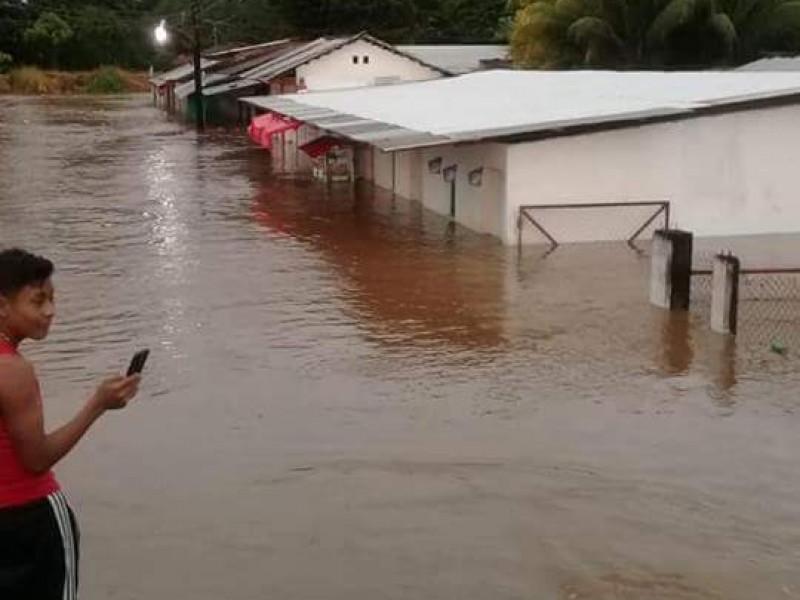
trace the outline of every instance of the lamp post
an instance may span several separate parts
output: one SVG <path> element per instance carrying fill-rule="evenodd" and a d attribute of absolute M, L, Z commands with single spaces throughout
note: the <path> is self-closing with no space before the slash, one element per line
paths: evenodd
<path fill-rule="evenodd" d="M 157 44 L 161 46 L 165 45 L 169 39 L 169 35 L 165 25 L 165 21 L 166 20 L 162 19 L 158 26 L 154 30 L 154 38 Z"/>
<path fill-rule="evenodd" d="M 197 0 L 192 0 L 190 7 L 190 22 L 191 34 L 187 34 L 179 29 L 175 29 L 190 41 L 192 49 L 193 74 L 195 89 L 196 115 L 196 124 L 198 131 L 203 131 L 205 127 L 205 116 L 202 83 L 202 65 L 200 31 L 200 27 L 198 11 L 198 4 Z M 169 41 L 169 33 L 166 27 L 166 22 L 162 19 L 158 26 L 154 30 L 153 35 L 157 44 L 163 46 Z"/>

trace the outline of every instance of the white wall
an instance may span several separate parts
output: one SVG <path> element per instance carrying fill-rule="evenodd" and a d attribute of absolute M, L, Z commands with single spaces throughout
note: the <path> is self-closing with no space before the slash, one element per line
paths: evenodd
<path fill-rule="evenodd" d="M 374 181 L 373 164 L 373 151 L 372 147 L 365 145 L 356 145 L 355 158 L 356 177 L 370 181 Z"/>
<path fill-rule="evenodd" d="M 376 84 L 376 78 L 385 77 L 393 77 L 400 81 L 419 81 L 440 78 L 441 74 L 414 61 L 362 40 L 359 40 L 302 66 L 297 69 L 297 79 L 298 83 L 302 80 L 309 91 L 370 86 Z M 363 57 L 369 57 L 369 62 L 365 65 Z M 358 64 L 354 64 L 353 56 L 358 57 Z"/>
<path fill-rule="evenodd" d="M 403 198 L 420 201 L 424 207 L 445 216 L 450 215 L 451 184 L 444 181 L 442 173 L 431 173 L 428 168 L 428 160 L 441 156 L 443 168 L 452 165 L 457 165 L 456 194 L 456 221 L 460 224 L 479 232 L 498 235 L 503 226 L 505 212 L 505 177 L 506 147 L 498 144 L 480 144 L 460 147 L 450 146 L 426 150 L 389 153 L 373 150 L 373 158 L 375 167 L 373 181 L 378 186 L 391 191 Z M 484 167 L 482 186 L 471 185 L 468 180 L 468 172 L 479 167 Z"/>
<path fill-rule="evenodd" d="M 394 192 L 398 195 L 405 198 L 418 201 L 422 199 L 422 160 L 421 153 L 417 151 L 404 151 L 395 153 L 395 183 Z"/>
<path fill-rule="evenodd" d="M 614 131 L 559 138 L 508 146 L 508 207 L 505 224 L 498 232 L 508 244 L 516 241 L 518 206 L 524 204 L 669 200 L 672 205 L 673 225 L 692 231 L 698 236 L 738 235 L 800 231 L 800 202 L 797 198 L 796 186 L 800 152 L 796 134 L 800 129 L 800 105 L 747 111 Z M 560 240 L 616 239 L 628 226 L 630 216 L 618 211 L 604 210 L 559 215 L 539 213 L 548 224 L 548 229 Z M 541 240 L 527 224 L 525 241 Z"/>
<path fill-rule="evenodd" d="M 374 149 L 373 152 L 373 167 L 374 171 L 373 176 L 374 183 L 378 186 L 388 190 L 392 190 L 394 182 L 394 169 L 393 164 L 394 158 L 393 154 Z"/>
<path fill-rule="evenodd" d="M 460 224 L 481 233 L 489 233 L 497 235 L 501 229 L 505 212 L 505 195 L 506 147 L 499 144 L 475 144 L 460 146 L 446 146 L 424 150 L 421 154 L 422 203 L 426 208 L 446 216 L 450 214 L 451 194 L 451 184 L 445 181 L 442 173 L 431 173 L 428 167 L 429 161 L 442 157 L 442 170 L 451 165 L 457 165 L 455 220 Z M 476 187 L 468 182 L 468 172 L 480 167 L 484 168 L 482 186 Z"/>

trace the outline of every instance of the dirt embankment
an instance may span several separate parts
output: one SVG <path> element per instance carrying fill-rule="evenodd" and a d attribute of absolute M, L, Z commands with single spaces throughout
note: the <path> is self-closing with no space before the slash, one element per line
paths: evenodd
<path fill-rule="evenodd" d="M 147 73 L 128 71 L 114 67 L 105 67 L 91 71 L 71 72 L 42 70 L 34 67 L 20 67 L 0 76 L 0 94 L 34 94 L 38 95 L 53 94 L 84 94 L 88 93 L 105 94 L 132 93 L 146 92 L 150 89 Z"/>

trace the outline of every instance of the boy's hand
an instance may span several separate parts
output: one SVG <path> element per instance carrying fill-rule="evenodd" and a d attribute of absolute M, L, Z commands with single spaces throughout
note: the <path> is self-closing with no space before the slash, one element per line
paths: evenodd
<path fill-rule="evenodd" d="M 136 374 L 131 376 L 127 377 L 119 375 L 113 376 L 103 381 L 99 386 L 95 392 L 92 399 L 95 406 L 102 411 L 109 410 L 123 409 L 136 394 L 141 380 L 141 374 Z"/>

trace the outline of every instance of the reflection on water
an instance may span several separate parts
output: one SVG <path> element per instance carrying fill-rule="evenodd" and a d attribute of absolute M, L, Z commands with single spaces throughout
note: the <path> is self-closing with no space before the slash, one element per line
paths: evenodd
<path fill-rule="evenodd" d="M 147 557 L 157 556 L 178 569 L 220 556 L 212 548 L 227 547 L 233 566 L 207 569 L 223 581 L 239 581 L 237 567 L 254 577 L 274 558 L 274 597 L 402 597 L 373 582 L 374 552 L 409 568 L 375 574 L 415 597 L 557 597 L 607 597 L 608 575 L 633 563 L 669 561 L 678 569 L 683 556 L 706 557 L 708 531 L 729 541 L 734 562 L 796 550 L 790 530 L 798 515 L 790 503 L 763 508 L 743 527 L 700 526 L 686 516 L 720 509 L 719 523 L 737 522 L 721 503 L 754 469 L 774 497 L 792 497 L 790 480 L 780 475 L 796 467 L 795 443 L 759 422 L 759 410 L 792 414 L 799 352 L 771 353 L 768 342 L 743 335 L 738 341 L 708 333 L 702 298 L 689 315 L 668 315 L 647 305 L 648 258 L 620 244 L 567 245 L 544 257 L 541 248 L 510 249 L 366 185 L 327 188 L 302 178 L 273 177 L 264 154 L 241 135 L 216 133 L 201 137 L 165 120 L 141 99 L 4 99 L 0 103 L 0 237 L 3 245 L 20 244 L 52 257 L 58 266 L 59 319 L 49 342 L 27 350 L 36 360 L 60 416 L 98 375 L 124 364 L 137 346 L 153 348 L 145 394 L 158 400 L 158 410 L 142 410 L 94 435 L 103 452 L 87 453 L 68 474 L 108 537 L 92 553 L 99 562 L 114 560 L 114 535 L 133 535 L 134 543 L 117 558 L 159 572 Z M 196 526 L 222 503 L 231 507 L 227 530 L 207 532 L 216 545 L 180 560 L 186 540 L 206 549 Z M 169 591 L 173 577 L 165 571 L 144 582 L 126 579 L 131 597 L 190 597 Z M 750 571 L 754 581 L 777 582 L 798 565 L 787 559 Z M 113 570 L 99 569 L 88 578 L 99 598 L 114 589 Z M 128 512 L 131 532 L 117 514 L 133 488 L 150 510 Z M 744 441 L 712 420 L 737 414 L 752 437 Z M 731 466 L 708 440 L 725 443 L 735 437 L 742 466 Z M 426 580 L 413 556 L 420 552 L 450 576 Z M 318 570 L 324 593 L 291 566 L 308 560 Z M 747 240 L 747 250 L 777 261 L 775 244 Z M 247 544 L 254 528 L 275 542 L 261 553 Z M 191 597 L 235 597 L 205 581 Z M 322 539 L 349 540 L 351 552 L 328 553 Z M 509 546 L 535 557 L 528 568 L 503 554 Z M 107 460 L 126 465 L 111 478 L 98 477 Z M 263 597 L 263 587 L 243 585 L 236 598 Z M 693 597 L 676 583 L 659 597 Z M 781 257 L 797 249 L 797 240 L 784 238 Z M 486 456 L 514 456 L 485 470 Z M 460 544 L 483 561 L 451 554 Z M 162 530 L 159 543 L 136 534 Z M 411 532 L 393 523 L 428 523 Z M 736 507 L 752 509 L 745 489 Z M 759 527 L 774 537 L 766 550 Z M 452 463 L 456 453 L 480 456 Z M 632 590 L 637 577 L 619 574 Z M 356 456 L 356 463 L 324 461 Z M 430 460 L 443 464 L 433 478 Z M 457 587 L 473 574 L 475 586 Z M 312 513 L 327 519 L 308 524 Z"/>
<path fill-rule="evenodd" d="M 662 322 L 662 368 L 666 374 L 678 374 L 685 373 L 691 366 L 694 356 L 694 352 L 691 340 L 691 321 L 688 313 L 679 313 L 671 314 L 663 312 L 660 315 Z"/>

